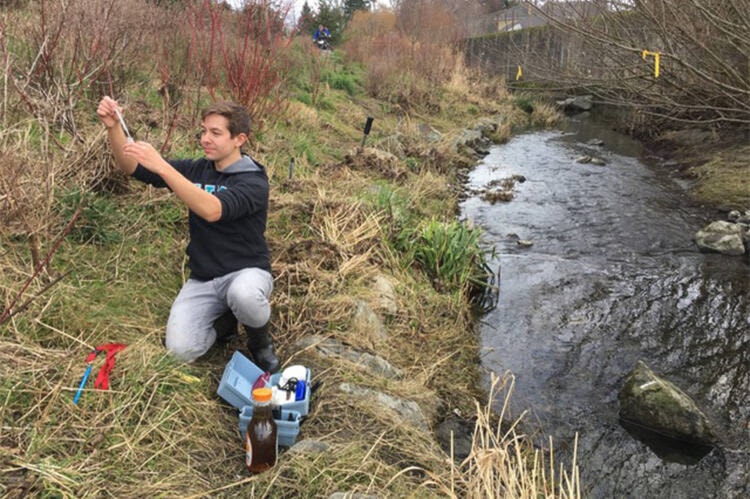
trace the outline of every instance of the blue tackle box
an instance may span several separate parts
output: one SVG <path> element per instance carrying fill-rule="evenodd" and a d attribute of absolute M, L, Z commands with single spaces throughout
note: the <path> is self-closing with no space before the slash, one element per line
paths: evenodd
<path fill-rule="evenodd" d="M 263 374 L 262 370 L 237 350 L 225 367 L 223 375 L 216 393 L 232 406 L 240 410 L 240 431 L 243 438 L 253 412 L 252 388 L 257 379 Z M 306 378 L 305 397 L 301 400 L 293 399 L 276 404 L 281 410 L 281 419 L 275 419 L 278 428 L 279 446 L 292 446 L 298 434 L 300 422 L 309 412 L 310 394 L 310 370 L 306 368 Z M 271 388 L 277 385 L 283 373 L 272 374 L 266 386 Z"/>

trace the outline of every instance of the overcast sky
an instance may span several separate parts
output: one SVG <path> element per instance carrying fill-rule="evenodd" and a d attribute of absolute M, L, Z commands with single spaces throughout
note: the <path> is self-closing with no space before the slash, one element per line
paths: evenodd
<path fill-rule="evenodd" d="M 305 2 L 305 0 L 288 0 L 292 5 L 290 9 L 295 16 L 299 16 L 300 13 Z M 227 0 L 229 4 L 236 8 L 240 6 L 248 0 Z M 309 7 L 315 12 L 318 6 L 318 0 L 307 0 Z M 386 6 L 390 5 L 390 0 L 378 0 L 377 5 L 382 6 Z M 371 3 L 376 3 L 374 0 L 371 0 Z"/>
<path fill-rule="evenodd" d="M 295 16 L 295 17 L 299 15 L 306 0 L 288 0 L 292 5 L 290 9 Z M 241 6 L 247 0 L 227 0 L 229 4 L 236 8 Z M 308 4 L 313 11 L 317 10 L 317 6 L 318 4 L 317 0 L 307 0 Z"/>

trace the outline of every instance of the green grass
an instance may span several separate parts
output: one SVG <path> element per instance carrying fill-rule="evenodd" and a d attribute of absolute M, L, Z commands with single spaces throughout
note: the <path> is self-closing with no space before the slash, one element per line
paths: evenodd
<path fill-rule="evenodd" d="M 515 105 L 520 109 L 526 113 L 531 114 L 534 110 L 534 100 L 530 97 L 526 95 L 518 95 L 514 100 Z"/>
<path fill-rule="evenodd" d="M 324 79 L 333 89 L 345 91 L 347 95 L 352 96 L 356 95 L 361 89 L 361 83 L 360 76 L 351 72 L 347 72 L 342 70 L 328 73 L 324 75 Z"/>
<path fill-rule="evenodd" d="M 438 288 L 453 292 L 468 291 L 473 288 L 485 286 L 487 282 L 486 267 L 486 256 L 481 244 L 481 230 L 469 227 L 466 223 L 458 221 L 444 222 L 433 219 L 414 228 L 405 230 L 399 237 L 398 247 L 408 252 L 409 258 L 417 262 L 427 273 Z"/>
<path fill-rule="evenodd" d="M 408 194 L 401 189 L 386 182 L 377 182 L 373 188 L 365 193 L 364 198 L 372 205 L 375 210 L 384 212 L 393 223 L 398 226 L 408 224 L 413 216 L 409 209 L 410 201 Z"/>
<path fill-rule="evenodd" d="M 111 195 L 88 192 L 78 189 L 64 191 L 60 194 L 58 210 L 63 220 L 70 220 L 80 206 L 81 212 L 69 235 L 70 238 L 80 243 L 113 244 L 121 241 L 121 235 L 118 228 L 125 220 L 125 216 L 116 204 Z"/>

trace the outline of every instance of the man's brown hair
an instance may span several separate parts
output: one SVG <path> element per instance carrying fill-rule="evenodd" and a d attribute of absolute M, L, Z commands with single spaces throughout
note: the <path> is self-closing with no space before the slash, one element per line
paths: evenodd
<path fill-rule="evenodd" d="M 229 101 L 219 101 L 208 106 L 202 111 L 201 118 L 203 120 L 210 115 L 219 115 L 225 117 L 228 121 L 228 129 L 232 138 L 241 133 L 245 133 L 249 137 L 251 121 L 250 115 L 244 107 L 237 103 Z"/>

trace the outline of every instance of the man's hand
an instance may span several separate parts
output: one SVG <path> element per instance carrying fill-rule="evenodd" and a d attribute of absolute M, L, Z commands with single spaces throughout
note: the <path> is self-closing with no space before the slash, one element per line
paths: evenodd
<path fill-rule="evenodd" d="M 135 161 L 154 173 L 160 175 L 164 172 L 164 168 L 169 166 L 158 151 L 149 143 L 142 141 L 127 143 L 123 146 L 123 151 L 126 157 L 134 159 Z"/>
<path fill-rule="evenodd" d="M 138 163 L 131 158 L 124 154 L 123 146 L 128 142 L 122 127 L 118 126 L 119 120 L 117 116 L 117 111 L 119 107 L 118 103 L 112 98 L 105 96 L 100 101 L 96 111 L 100 120 L 107 129 L 108 138 L 110 143 L 117 168 L 129 175 L 133 173 L 136 168 Z"/>
<path fill-rule="evenodd" d="M 113 99 L 105 95 L 100 101 L 96 112 L 104 126 L 109 129 L 117 125 L 118 121 L 116 111 L 119 107 L 118 103 Z"/>

